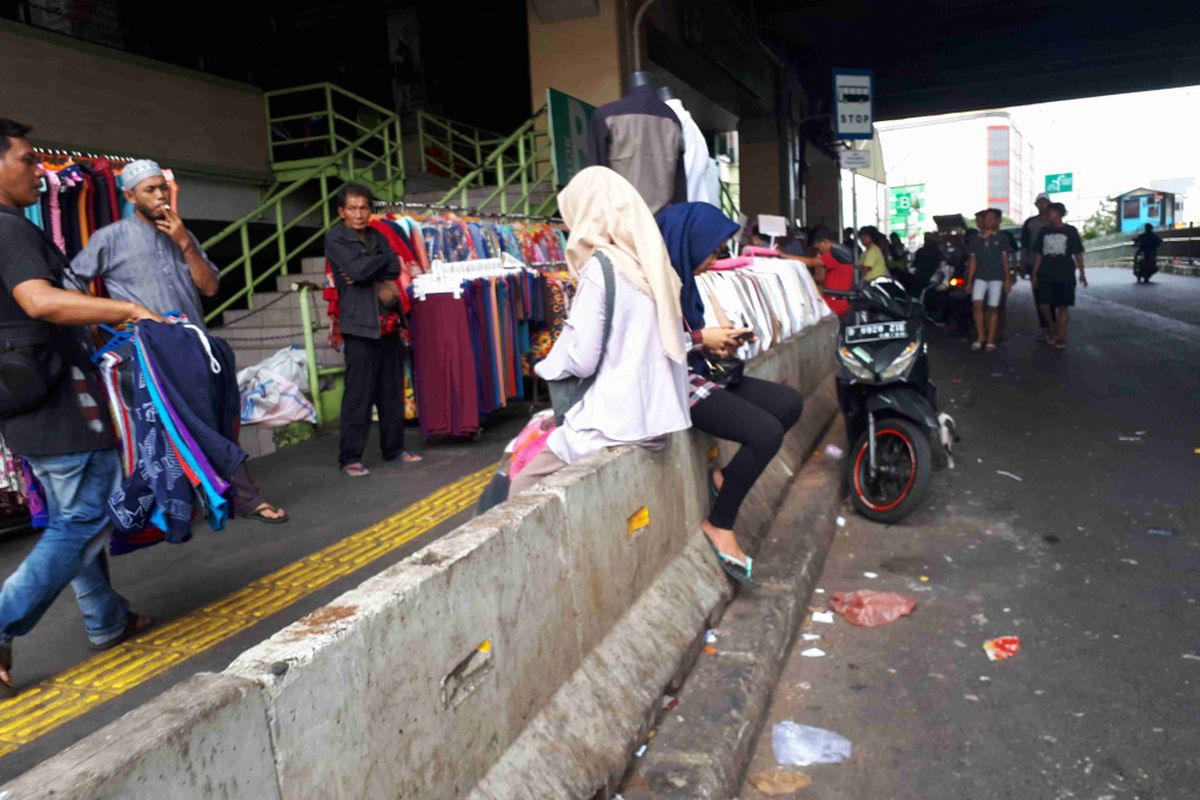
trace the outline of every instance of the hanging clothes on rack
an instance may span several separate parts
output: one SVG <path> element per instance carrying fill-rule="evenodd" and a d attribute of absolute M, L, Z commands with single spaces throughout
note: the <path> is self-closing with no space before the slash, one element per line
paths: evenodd
<path fill-rule="evenodd" d="M 34 148 L 46 176 L 40 201 L 26 209 L 26 216 L 50 235 L 56 245 L 68 258 L 72 258 L 85 247 L 96 230 L 133 214 L 133 207 L 125 201 L 119 183 L 121 172 L 134 158 L 78 153 Z M 165 170 L 171 194 L 171 205 L 178 211 L 179 186 L 170 170 Z"/>
<path fill-rule="evenodd" d="M 422 435 L 469 436 L 478 430 L 483 416 L 525 395 L 524 378 L 533 341 L 532 328 L 545 325 L 545 276 L 505 252 L 500 258 L 432 263 L 430 272 L 414 279 L 412 326 L 414 342 L 414 375 Z"/>

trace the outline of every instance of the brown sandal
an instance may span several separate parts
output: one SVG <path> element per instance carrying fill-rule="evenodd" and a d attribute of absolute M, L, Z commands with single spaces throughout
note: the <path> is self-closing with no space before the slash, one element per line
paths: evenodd
<path fill-rule="evenodd" d="M 128 612 L 124 629 L 120 635 L 110 641 L 100 644 L 90 644 L 89 649 L 99 652 L 111 649 L 155 625 L 155 620 L 149 616 Z"/>

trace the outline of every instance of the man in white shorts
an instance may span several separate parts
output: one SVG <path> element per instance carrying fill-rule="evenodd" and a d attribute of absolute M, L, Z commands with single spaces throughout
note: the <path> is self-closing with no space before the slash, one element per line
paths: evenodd
<path fill-rule="evenodd" d="M 979 236 L 974 239 L 968 251 L 967 290 L 972 294 L 974 319 L 976 330 L 976 340 L 971 345 L 972 352 L 986 348 L 989 353 L 995 350 L 1000 306 L 1002 299 L 1011 289 L 1012 279 L 1009 267 L 1009 255 L 1011 247 L 1008 237 L 998 234 L 1002 215 L 998 209 L 988 208 L 982 215 L 982 224 Z"/>

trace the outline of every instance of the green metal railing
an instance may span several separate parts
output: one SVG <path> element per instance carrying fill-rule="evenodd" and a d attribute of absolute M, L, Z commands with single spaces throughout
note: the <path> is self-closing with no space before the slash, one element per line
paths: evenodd
<path fill-rule="evenodd" d="M 724 181 L 719 181 L 720 193 L 720 207 L 723 213 L 728 217 L 736 221 L 740 219 L 740 211 L 731 192 L 729 184 Z"/>
<path fill-rule="evenodd" d="M 292 290 L 300 292 L 300 303 L 309 385 L 317 420 L 318 427 L 322 427 L 327 423 L 324 393 L 321 388 L 321 378 L 345 375 L 345 366 L 323 367 L 319 366 L 316 354 L 315 332 L 325 327 L 314 324 L 310 302 L 310 292 L 321 288 L 317 285 L 308 281 L 292 284 Z"/>
<path fill-rule="evenodd" d="M 253 295 L 256 288 L 275 275 L 286 275 L 289 262 L 298 257 L 323 237 L 332 224 L 331 204 L 338 191 L 348 182 L 371 183 L 369 176 L 372 170 L 391 154 L 383 153 L 368 161 L 357 161 L 345 152 L 360 152 L 360 147 L 394 122 L 386 120 L 369 129 L 357 139 L 350 142 L 346 149 L 320 160 L 254 210 L 201 244 L 207 251 L 229 238 L 236 237 L 240 244 L 241 255 L 219 271 L 221 278 L 238 273 L 245 282 L 241 288 L 205 316 L 210 321 L 244 299 L 247 309 L 253 310 Z M 318 199 L 299 211 L 289 210 L 289 199 L 303 187 L 315 181 L 319 184 Z M 266 237 L 251 246 L 250 227 L 265 222 L 275 227 Z M 298 242 L 289 243 L 287 234 L 297 227 L 306 223 L 314 227 L 314 231 Z"/>
<path fill-rule="evenodd" d="M 439 204 L 469 206 L 469 188 L 495 184 L 494 188 L 473 206 L 479 210 L 487 210 L 495 204 L 501 213 L 513 212 L 528 215 L 547 215 L 555 207 L 554 176 L 551 158 L 552 143 L 548 132 L 535 127 L 547 108 L 542 107 L 518 129 L 494 146 L 490 154 L 440 199 Z M 548 190 L 550 194 L 535 205 L 533 198 L 538 192 Z M 520 193 L 514 200 L 510 197 L 510 187 L 520 187 Z"/>
<path fill-rule="evenodd" d="M 422 171 L 456 180 L 476 171 L 505 139 L 504 135 L 451 120 L 419 109 L 417 113 L 418 140 Z M 479 174 L 477 186 L 483 186 L 483 176 Z"/>
<path fill-rule="evenodd" d="M 329 83 L 320 83 L 264 93 L 264 104 L 268 125 L 268 150 L 273 172 L 282 184 L 305 178 L 309 170 L 335 155 L 342 156 L 331 168 L 370 185 L 382 198 L 393 200 L 403 195 L 404 170 L 400 119 L 394 112 Z"/>
<path fill-rule="evenodd" d="M 392 201 L 403 195 L 404 169 L 398 115 L 328 83 L 266 93 L 270 160 L 277 179 L 258 207 L 201 244 L 206 251 L 236 236 L 242 254 L 219 271 L 221 276 L 239 274 L 245 285 L 205 316 L 208 322 L 241 301 L 252 311 L 254 289 L 273 276 L 287 274 L 288 264 L 321 238 L 332 224 L 331 203 L 344 184 L 354 182 L 365 184 L 382 197 Z M 315 182 L 319 187 L 317 200 L 297 212 L 295 207 L 304 201 L 293 195 Z M 288 234 L 298 226 L 307 224 L 317 229 L 299 242 L 288 242 Z M 274 226 L 268 235 L 251 245 L 251 226 L 265 224 Z M 316 96 L 323 105 L 315 113 L 309 105 Z M 349 118 L 350 113 L 374 121 L 369 123 Z M 315 135 L 296 136 L 299 131 Z M 296 130 L 302 122 L 306 131 Z"/>

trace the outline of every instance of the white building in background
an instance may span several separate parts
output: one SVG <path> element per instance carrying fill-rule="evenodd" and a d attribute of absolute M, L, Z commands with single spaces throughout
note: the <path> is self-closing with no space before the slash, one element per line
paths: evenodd
<path fill-rule="evenodd" d="M 889 227 L 914 242 L 921 232 L 935 230 L 933 216 L 960 213 L 968 218 L 978 210 L 991 207 L 1000 209 L 1007 217 L 1019 223 L 1035 212 L 1034 200 L 1043 187 L 1036 179 L 1033 144 L 1023 136 L 1007 111 L 987 111 L 877 123 L 876 127 L 881 141 L 890 193 L 907 193 L 915 209 L 897 217 L 894 207 L 888 219 Z"/>

